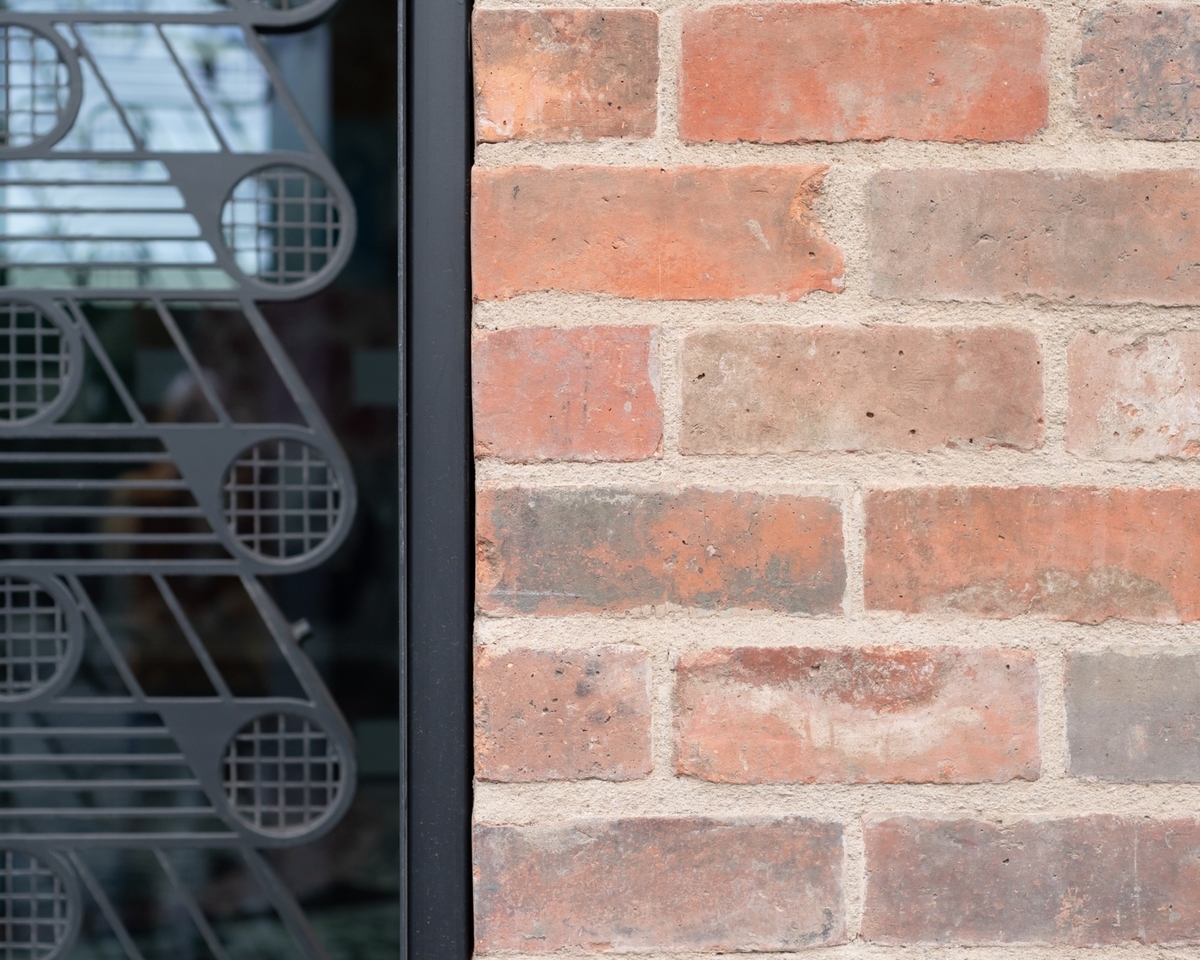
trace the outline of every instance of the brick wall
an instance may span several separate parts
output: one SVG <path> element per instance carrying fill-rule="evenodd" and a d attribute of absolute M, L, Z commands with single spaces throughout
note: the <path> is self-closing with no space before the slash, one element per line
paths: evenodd
<path fill-rule="evenodd" d="M 1200 946 L 1200 264 L 1200 7 L 1090 2 L 728 5 L 702 0 L 653 0 L 637 10 L 603 0 L 575 9 L 482 0 L 474 17 L 478 150 L 473 190 L 474 362 L 478 496 L 476 675 L 476 939 L 480 954 L 637 951 L 666 956 L 744 950 L 900 960 L 935 944 L 977 947 L 952 956 L 1066 958 L 1196 956 Z"/>

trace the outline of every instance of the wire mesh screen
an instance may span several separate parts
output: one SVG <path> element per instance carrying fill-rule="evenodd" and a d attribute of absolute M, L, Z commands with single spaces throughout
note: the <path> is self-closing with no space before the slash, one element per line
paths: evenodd
<path fill-rule="evenodd" d="M 343 482 L 321 453 L 309 444 L 292 440 L 273 440 L 258 444 L 238 457 L 227 473 L 224 484 L 224 510 L 231 530 L 245 548 L 264 559 L 285 560 L 306 556 L 321 547 L 338 526 L 342 514 Z"/>
<path fill-rule="evenodd" d="M 343 763 L 336 747 L 324 730 L 302 717 L 286 714 L 272 714 L 254 720 L 240 731 L 229 744 L 223 764 L 223 776 L 226 795 L 239 816 L 255 829 L 269 834 L 284 835 L 300 831 L 325 816 L 337 800 L 343 786 L 342 777 Z"/>
<path fill-rule="evenodd" d="M 0 849 L 0 960 L 50 960 L 60 952 L 70 928 L 72 905 L 62 877 L 31 854 L 20 850 Z"/>
<path fill-rule="evenodd" d="M 239 182 L 224 206 L 222 217 L 225 241 L 234 253 L 240 269 L 246 274 L 268 284 L 295 284 L 317 276 L 329 266 L 341 239 L 341 213 L 336 199 L 321 178 L 301 169 L 277 166 L 259 171 Z"/>
<path fill-rule="evenodd" d="M 52 407 L 64 390 L 71 374 L 69 353 L 61 330 L 35 306 L 7 301 L 0 304 L 0 423 L 18 423 L 35 419 Z"/>
<path fill-rule="evenodd" d="M 51 685 L 67 661 L 71 639 L 66 612 L 46 589 L 38 583 L 18 577 L 0 577 L 0 700 L 22 697 Z"/>
<path fill-rule="evenodd" d="M 23 25 L 0 24 L 0 148 L 28 146 L 47 136 L 57 127 L 70 99 L 70 72 L 52 41 Z"/>
<path fill-rule="evenodd" d="M 293 897 L 258 850 L 315 841 L 337 824 L 355 794 L 357 762 L 349 726 L 261 576 L 313 568 L 344 541 L 357 499 L 348 459 L 260 303 L 308 297 L 332 280 L 349 255 L 355 231 L 354 204 L 257 30 L 301 25 L 327 11 L 335 0 L 19 0 L 0 4 L 0 332 L 0 960 L 234 956 L 193 885 L 203 857 L 241 863 L 238 897 L 277 918 L 293 948 L 265 955 L 320 960 L 327 956 Z M 184 911 L 165 923 L 120 912 L 139 895 L 118 863 L 148 862 Z M 204 948 L 199 954 L 151 943 L 150 927 L 175 927 L 180 916 Z"/>

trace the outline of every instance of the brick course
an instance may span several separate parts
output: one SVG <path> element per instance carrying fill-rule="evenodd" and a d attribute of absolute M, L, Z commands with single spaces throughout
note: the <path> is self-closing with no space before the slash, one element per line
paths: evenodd
<path fill-rule="evenodd" d="M 761 4 L 718 6 L 685 13 L 681 70 L 680 136 L 689 141 L 764 142 L 875 140 L 892 137 L 920 140 L 1029 140 L 1045 124 L 1048 113 L 1048 76 L 1045 56 L 1046 20 L 1039 12 L 1018 6 L 898 4 L 872 7 L 847 4 Z"/>
<path fill-rule="evenodd" d="M 474 840 L 480 867 L 476 882 L 476 944 L 484 952 L 514 950 L 536 954 L 564 950 L 640 952 L 650 949 L 717 951 L 737 950 L 784 951 L 844 941 L 842 885 L 842 834 L 839 825 L 798 818 L 718 820 L 699 818 L 651 818 L 534 828 L 477 826 Z"/>
<path fill-rule="evenodd" d="M 930 450 L 941 448 L 1010 446 L 1028 450 L 1041 444 L 1043 407 L 1040 350 L 1029 332 L 1005 328 L 956 329 L 944 330 L 882 325 L 866 329 L 818 327 L 800 328 L 779 326 L 710 330 L 688 336 L 683 351 L 683 452 L 756 454 L 787 451 Z"/>
<path fill-rule="evenodd" d="M 1001 824 L 980 820 L 937 820 L 903 817 L 866 824 L 867 892 L 863 924 L 863 938 L 884 943 L 954 943 L 971 944 L 1038 943 L 1085 947 L 1137 942 L 1147 944 L 1200 943 L 1200 823 L 1195 820 L 1156 821 L 1141 817 L 1090 816 L 1061 820 L 1027 820 Z"/>
<path fill-rule="evenodd" d="M 607 137 L 636 139 L 653 135 L 657 120 L 658 18 L 653 12 L 637 10 L 477 10 L 473 17 L 477 136 L 483 141 L 527 140 L 544 141 L 594 140 Z"/>
<path fill-rule="evenodd" d="M 801 648 L 741 648 L 686 655 L 676 664 L 676 772 L 726 783 L 799 782 L 972 782 L 1038 777 L 1038 681 L 1034 660 L 1022 651 L 870 648 L 838 651 Z"/>
<path fill-rule="evenodd" d="M 650 734 L 651 714 L 649 658 L 644 650 L 625 647 L 596 647 L 587 649 L 550 651 L 525 649 L 501 652 L 481 647 L 475 657 L 475 735 L 476 775 L 483 780 L 514 782 L 593 778 L 617 781 L 646 777 L 652 769 Z"/>
<path fill-rule="evenodd" d="M 695 300 L 758 297 L 796 299 L 814 290 L 835 291 L 842 287 L 842 253 L 826 236 L 815 210 L 826 168 L 812 165 L 791 167 L 704 168 L 526 167 L 475 170 L 472 195 L 473 282 L 476 299 L 504 298 L 537 291 L 593 292 L 631 298 Z"/>
<path fill-rule="evenodd" d="M 473 345 L 472 366 L 476 455 L 522 462 L 560 461 L 635 460 L 652 456 L 660 449 L 663 419 L 659 400 L 657 335 L 651 328 L 594 327 L 568 330 L 549 328 L 498 331 L 477 336 Z"/>

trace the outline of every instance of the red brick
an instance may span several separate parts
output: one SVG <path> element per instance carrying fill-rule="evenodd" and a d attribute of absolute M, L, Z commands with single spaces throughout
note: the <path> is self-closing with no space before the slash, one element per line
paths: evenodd
<path fill-rule="evenodd" d="M 1163 336 L 1135 336 L 1104 334 L 1081 334 L 1072 342 L 1069 352 L 1069 396 L 1066 436 L 1068 450 L 1078 455 L 1113 460 L 1149 460 L 1159 457 L 1191 458 L 1200 453 L 1200 333 L 1178 332 Z"/>
<path fill-rule="evenodd" d="M 873 140 L 895 137 L 917 140 L 962 141 L 1028 140 L 1047 123 L 1049 83 L 1045 44 L 1048 26 L 1043 13 L 1019 6 L 990 7 L 973 4 L 898 4 L 873 7 L 836 3 L 721 6 L 687 13 L 684 19 L 680 130 L 684 140 L 734 142 L 740 140 L 766 142 Z"/>
<path fill-rule="evenodd" d="M 681 656 L 676 668 L 676 772 L 719 782 L 931 782 L 960 783 L 1037 778 L 1039 771 L 1038 728 L 1038 678 L 1034 656 L 1024 652 L 992 650 L 877 648 L 830 650 L 799 648 L 744 648 L 708 651 Z"/>
<path fill-rule="evenodd" d="M 475 337 L 472 360 L 475 455 L 527 462 L 546 460 L 637 460 L 655 455 L 661 446 L 662 418 L 658 395 L 658 347 L 656 330 L 645 327 L 594 327 L 574 329 L 541 328 L 505 330 Z"/>
<path fill-rule="evenodd" d="M 629 298 L 690 300 L 752 297 L 794 299 L 814 290 L 840 290 L 843 257 L 821 228 L 813 208 L 821 194 L 826 166 L 716 168 L 540 167 L 476 168 L 473 173 L 472 234 L 474 297 L 483 300 L 548 290 L 605 293 Z"/>
<path fill-rule="evenodd" d="M 687 454 L 900 449 L 922 451 L 951 447 L 1039 447 L 1042 437 L 1041 355 L 1036 338 L 1028 332 L 1002 327 L 963 329 L 882 325 L 871 327 L 796 327 L 780 325 L 726 328 L 695 333 L 686 339 L 683 356 L 683 429 L 680 448 Z"/>
<path fill-rule="evenodd" d="M 539 827 L 477 826 L 474 834 L 476 951 L 480 953 L 578 951 L 782 951 L 841 942 L 845 939 L 842 876 L 843 843 L 840 825 L 797 818 L 728 820 L 648 818 Z"/>
<path fill-rule="evenodd" d="M 882 171 L 870 186 L 869 215 L 871 233 L 869 259 L 872 292 L 878 296 L 951 300 L 989 300 L 1032 295 L 1060 301 L 1177 305 L 1200 304 L 1200 217 L 1191 214 L 1200 206 L 1200 172 L 1192 170 L 1149 170 L 1115 173 L 1086 173 L 1077 171 L 937 170 Z"/>
<path fill-rule="evenodd" d="M 667 604 L 708 609 L 750 608 L 813 614 L 839 612 L 845 583 L 841 512 L 836 502 L 816 497 L 686 489 L 681 491 L 587 488 L 507 489 L 481 490 L 477 499 L 477 603 L 485 612 L 553 615 L 584 612 L 619 612 Z"/>
<path fill-rule="evenodd" d="M 1200 19 L 1193 6 L 1170 4 L 1112 4 L 1092 13 L 1084 28 L 1081 54 L 1077 66 L 1077 95 L 1083 115 L 1094 129 L 1120 137 L 1153 140 L 1193 140 L 1200 137 Z"/>
<path fill-rule="evenodd" d="M 606 137 L 643 138 L 654 134 L 657 119 L 658 19 L 654 12 L 642 10 L 509 10 L 475 10 L 472 26 L 476 104 L 476 139 L 494 142 L 518 139 L 548 141 L 593 140 Z"/>
<path fill-rule="evenodd" d="M 1200 491 L 1183 489 L 942 487 L 873 492 L 866 499 L 865 601 L 868 607 L 913 613 L 957 611 L 993 618 L 1030 614 L 1083 622 L 1098 622 L 1114 617 L 1149 622 L 1193 621 L 1200 618 Z"/>
<path fill-rule="evenodd" d="M 642 778 L 652 771 L 650 729 L 651 714 L 649 657 L 644 650 L 626 647 L 596 647 L 587 649 L 554 651 L 525 649 L 501 652 L 479 647 L 475 655 L 475 742 L 476 776 L 482 780 L 514 782 L 593 778 L 618 781 Z"/>
<path fill-rule="evenodd" d="M 862 934 L 866 940 L 895 944 L 922 942 L 975 944 L 1040 943 L 1086 947 L 1138 942 L 1146 944 L 1184 944 L 1200 942 L 1200 823 L 1192 819 L 1165 821 L 1099 815 L 1048 821 L 1021 821 L 1005 824 L 975 820 L 930 820 L 905 817 L 867 824 L 865 831 L 867 885 Z"/>

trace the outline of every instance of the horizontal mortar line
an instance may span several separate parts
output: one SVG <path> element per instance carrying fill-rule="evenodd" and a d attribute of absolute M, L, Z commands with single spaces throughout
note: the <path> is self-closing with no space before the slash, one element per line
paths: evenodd
<path fill-rule="evenodd" d="M 1129 942 L 1114 946 L 1075 948 L 1068 945 L 1043 946 L 1031 945 L 960 946 L 953 943 L 913 943 L 900 946 L 887 946 L 855 940 L 848 943 L 802 948 L 794 952 L 756 952 L 748 955 L 757 960 L 892 960 L 1161 960 L 1165 958 L 1195 958 L 1196 946 L 1158 946 Z M 637 960 L 714 960 L 714 952 L 663 951 L 637 952 Z M 502 960 L 545 960 L 546 953 L 534 954 L 504 951 Z M 482 952 L 476 956 L 485 957 L 490 955 Z"/>
<path fill-rule="evenodd" d="M 680 776 L 626 782 L 584 781 L 560 783 L 475 783 L 475 815 L 478 822 L 550 826 L 568 819 L 604 819 L 653 816 L 754 817 L 803 816 L 841 821 L 864 818 L 871 820 L 908 815 L 941 819 L 1060 819 L 1094 815 L 1151 816 L 1161 819 L 1197 819 L 1200 815 L 1200 784 L 1155 783 L 1149 784 L 1099 783 L 1070 778 L 1026 782 L 970 784 L 783 784 L 736 785 L 705 783 Z"/>
<path fill-rule="evenodd" d="M 980 301 L 874 297 L 864 288 L 866 277 L 837 295 L 816 291 L 795 302 L 764 298 L 727 300 L 652 300 L 582 292 L 545 291 L 523 294 L 508 299 L 475 301 L 472 320 L 478 336 L 492 327 L 657 326 L 688 332 L 712 327 L 775 324 L 802 327 L 823 325 L 868 330 L 875 325 L 896 325 L 940 329 L 951 325 L 974 329 L 998 324 L 1046 335 L 1050 334 L 1140 330 L 1174 332 L 1200 324 L 1200 304 L 1173 306 L 1141 304 L 1085 304 L 1030 296 Z"/>
<path fill-rule="evenodd" d="M 521 464 L 489 459 L 475 461 L 477 489 L 502 489 L 511 487 L 585 489 L 590 488 L 671 489 L 693 487 L 770 495 L 795 495 L 837 499 L 856 488 L 881 491 L 931 487 L 979 486 L 984 487 L 1081 487 L 1153 489 L 1193 489 L 1200 485 L 1200 460 L 1139 462 L 1091 461 L 1073 458 L 1064 452 L 1022 453 L 980 450 L 937 455 L 836 453 L 790 456 L 748 454 L 740 457 L 676 457 L 621 463 L 550 462 Z"/>
<path fill-rule="evenodd" d="M 1090 136 L 1071 129 L 1053 143 L 1047 141 L 960 144 L 930 141 L 902 140 L 788 143 L 695 143 L 678 140 L 624 140 L 600 152 L 598 142 L 557 143 L 529 141 L 476 144 L 474 166 L 485 169 L 524 166 L 555 168 L 578 166 L 613 168 L 696 166 L 711 167 L 828 165 L 842 171 L 921 170 L 1007 170 L 1043 173 L 1054 169 L 1100 175 L 1127 172 L 1191 169 L 1200 164 L 1200 140 L 1157 142 Z"/>
<path fill-rule="evenodd" d="M 1037 654 L 1119 651 L 1146 654 L 1200 654 L 1200 623 L 1177 625 L 1141 624 L 1116 619 L 1099 625 L 1068 624 L 1029 617 L 1012 620 L 937 621 L 915 615 L 899 622 L 890 615 L 868 611 L 860 620 L 843 617 L 814 618 L 795 615 L 741 611 L 697 611 L 678 609 L 656 616 L 578 615 L 574 617 L 478 617 L 475 622 L 475 643 L 502 653 L 523 649 L 585 649 L 592 646 L 633 645 L 661 655 L 746 646 L 854 649 L 865 647 L 949 648 L 1022 650 Z"/>

